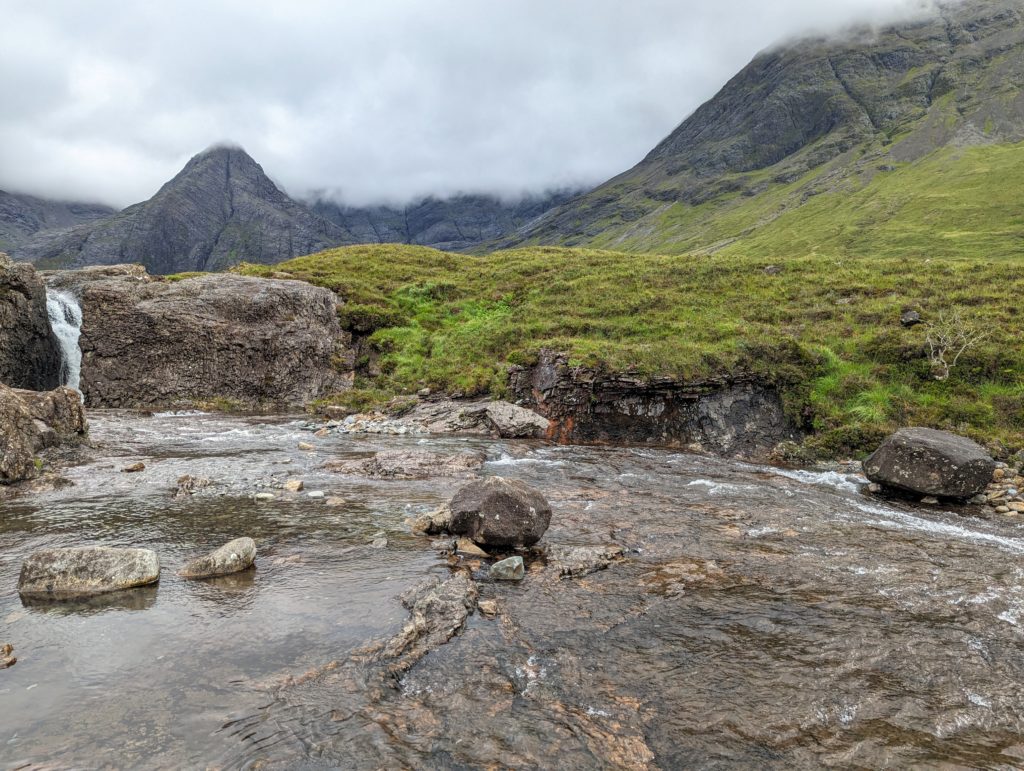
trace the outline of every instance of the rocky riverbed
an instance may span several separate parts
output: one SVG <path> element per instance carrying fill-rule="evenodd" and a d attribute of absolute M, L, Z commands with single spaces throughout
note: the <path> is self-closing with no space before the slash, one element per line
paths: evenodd
<path fill-rule="evenodd" d="M 64 471 L 72 486 L 0 503 L 0 644 L 12 644 L 16 665 L 0 671 L 0 759 L 8 767 L 291 767 L 315 765 L 358 767 L 545 766 L 556 754 L 567 767 L 668 768 L 684 766 L 1016 766 L 1024 757 L 1020 649 L 1024 639 L 1024 523 L 1010 506 L 1017 470 L 998 469 L 991 506 L 886 501 L 872 495 L 858 473 L 788 471 L 660 449 L 563 447 L 532 440 L 309 432 L 303 419 L 93 412 L 91 459 Z M 468 480 L 492 476 L 519 480 L 542 492 L 553 508 L 550 527 L 537 545 L 518 552 L 526 568 L 522 580 L 493 581 L 491 556 L 461 550 L 454 538 L 417 535 L 408 522 L 447 503 Z M 23 604 L 15 592 L 21 561 L 38 549 L 82 545 L 148 548 L 160 554 L 160 584 L 71 603 Z M 201 582 L 176 575 L 187 562 L 240 535 L 255 539 L 256 569 Z M 424 455 L 473 458 L 455 475 L 423 475 Z M 418 462 L 416 475 L 381 475 L 373 471 L 404 455 Z"/>

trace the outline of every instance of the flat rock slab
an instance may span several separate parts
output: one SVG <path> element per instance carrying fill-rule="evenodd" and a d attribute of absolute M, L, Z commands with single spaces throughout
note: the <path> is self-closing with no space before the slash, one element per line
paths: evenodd
<path fill-rule="evenodd" d="M 41 550 L 30 555 L 23 564 L 18 585 L 19 595 L 29 598 L 69 599 L 122 590 L 154 583 L 159 580 L 160 564 L 156 552 L 146 549 L 99 547 L 78 547 Z"/>
<path fill-rule="evenodd" d="M 378 452 L 373 457 L 353 460 L 335 461 L 325 464 L 324 468 L 330 471 L 367 476 L 372 478 L 405 480 L 457 476 L 473 473 L 482 467 L 487 457 L 483 452 L 442 454 L 421 450 L 395 450 Z"/>
<path fill-rule="evenodd" d="M 256 545 L 252 538 L 242 537 L 229 542 L 209 554 L 194 559 L 189 562 L 179 571 L 179 575 L 185 578 L 194 579 L 207 578 L 231 574 L 245 570 L 253 565 L 256 555 Z"/>
<path fill-rule="evenodd" d="M 964 499 L 983 492 L 992 479 L 997 464 L 982 446 L 965 437 L 947 432 L 924 428 L 901 429 L 886 439 L 881 445 L 864 463 L 864 471 L 869 480 L 891 489 L 926 496 Z"/>
<path fill-rule="evenodd" d="M 579 577 L 605 569 L 615 562 L 622 561 L 624 554 L 622 547 L 615 545 L 575 545 L 553 544 L 548 546 L 546 552 L 548 561 L 559 573 L 563 577 Z"/>

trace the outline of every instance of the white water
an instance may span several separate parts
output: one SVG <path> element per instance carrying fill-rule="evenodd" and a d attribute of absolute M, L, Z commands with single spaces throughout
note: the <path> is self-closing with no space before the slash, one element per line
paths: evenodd
<path fill-rule="evenodd" d="M 80 376 L 82 355 L 79 343 L 82 321 L 82 311 L 77 299 L 69 293 L 55 290 L 47 290 L 47 308 L 51 326 L 61 348 L 61 384 L 80 391 Z"/>

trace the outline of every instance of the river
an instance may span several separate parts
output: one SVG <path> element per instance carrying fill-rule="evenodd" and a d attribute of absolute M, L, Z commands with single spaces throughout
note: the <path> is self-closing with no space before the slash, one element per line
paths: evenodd
<path fill-rule="evenodd" d="M 661 449 L 572 447 L 484 439 L 330 436 L 313 440 L 297 418 L 256 419 L 187 413 L 150 416 L 98 411 L 90 415 L 95 450 L 88 462 L 66 470 L 73 486 L 0 504 L 0 641 L 13 643 L 19 662 L 0 674 L 0 768 L 304 768 L 546 768 L 907 767 L 915 764 L 1010 768 L 1024 764 L 1024 527 L 1012 522 L 882 501 L 862 494 L 863 479 L 854 475 L 784 471 Z M 522 583 L 491 583 L 480 568 L 473 573 L 480 597 L 499 601 L 496 620 L 474 613 L 459 634 L 392 680 L 377 678 L 361 652 L 399 632 L 409 615 L 396 597 L 426 577 L 451 575 L 449 559 L 407 528 L 406 519 L 447 501 L 460 480 L 383 481 L 325 471 L 323 462 L 402 446 L 445 452 L 483 449 L 489 459 L 481 472 L 520 479 L 544 492 L 555 510 L 546 543 L 620 545 L 626 560 L 582 578 L 562 578 L 536 559 Z M 162 557 L 161 584 L 81 603 L 23 606 L 15 591 L 22 558 L 39 547 L 90 544 L 149 547 Z M 207 582 L 187 582 L 174 575 L 185 559 L 242 534 L 255 538 L 259 549 L 256 570 Z M 251 496 L 291 477 L 304 480 L 306 491 L 259 503 Z M 213 486 L 176 500 L 171 494 L 182 474 L 213 479 Z M 139 460 L 147 470 L 130 475 L 119 469 Z M 299 441 L 315 442 L 314 452 L 298 450 Z M 342 502 L 310 497 L 318 490 Z"/>

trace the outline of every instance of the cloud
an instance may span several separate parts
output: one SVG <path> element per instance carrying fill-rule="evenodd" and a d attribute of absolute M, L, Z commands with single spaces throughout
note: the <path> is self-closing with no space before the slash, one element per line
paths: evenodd
<path fill-rule="evenodd" d="M 631 166 L 754 55 L 777 40 L 812 31 L 832 31 L 854 22 L 882 23 L 920 10 L 922 0 L 633 0 L 510 0 L 504 3 L 475 0 L 295 0 L 182 0 L 146 3 L 0 0 L 0 187 L 48 196 L 98 200 L 122 206 L 149 197 L 195 153 L 220 140 L 240 143 L 293 195 L 323 189 L 351 203 L 400 202 L 421 195 L 483 190 L 509 196 L 558 186 L 595 184 Z"/>

